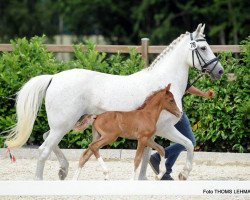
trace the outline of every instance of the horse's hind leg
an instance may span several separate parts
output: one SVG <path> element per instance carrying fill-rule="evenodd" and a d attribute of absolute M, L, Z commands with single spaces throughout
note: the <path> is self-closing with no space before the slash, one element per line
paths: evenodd
<path fill-rule="evenodd" d="M 148 162 L 149 162 L 151 152 L 151 148 L 150 147 L 146 147 L 143 152 L 142 160 L 141 169 L 139 175 L 138 180 L 147 180 L 146 174 Z"/>
<path fill-rule="evenodd" d="M 37 163 L 36 174 L 36 179 L 38 180 L 42 180 L 43 178 L 43 174 L 45 163 L 45 162 L 53 149 L 56 147 L 64 135 L 66 133 L 61 131 L 56 131 L 50 130 L 50 133 L 43 143 L 39 148 L 40 153 L 39 156 Z"/>
<path fill-rule="evenodd" d="M 60 164 L 60 168 L 58 174 L 60 180 L 64 180 L 66 177 L 68 173 L 69 163 L 66 158 L 62 151 L 61 150 L 57 144 L 53 149 L 53 151 L 55 154 Z M 47 131 L 47 132 L 43 134 L 43 139 L 45 140 L 48 136 L 50 131 Z"/>

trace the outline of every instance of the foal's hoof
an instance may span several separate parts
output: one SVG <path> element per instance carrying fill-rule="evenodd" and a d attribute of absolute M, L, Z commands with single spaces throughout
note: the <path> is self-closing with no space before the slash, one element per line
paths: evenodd
<path fill-rule="evenodd" d="M 187 176 L 186 176 L 181 172 L 180 172 L 178 177 L 180 181 L 181 180 L 187 180 Z"/>
<path fill-rule="evenodd" d="M 58 173 L 59 178 L 60 180 L 64 180 L 65 179 L 67 175 L 67 171 L 65 169 L 61 168 L 60 169 Z"/>
<path fill-rule="evenodd" d="M 104 178 L 105 182 L 107 180 L 109 180 L 109 173 L 107 172 L 102 173 L 104 174 Z"/>

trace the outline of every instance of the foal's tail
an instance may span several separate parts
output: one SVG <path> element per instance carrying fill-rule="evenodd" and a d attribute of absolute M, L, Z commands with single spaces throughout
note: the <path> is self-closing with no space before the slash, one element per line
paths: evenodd
<path fill-rule="evenodd" d="M 97 115 L 91 114 L 86 114 L 82 116 L 81 117 L 75 125 L 73 129 L 74 130 L 80 132 L 84 131 L 88 126 L 93 124 L 93 123 L 97 117 Z"/>
<path fill-rule="evenodd" d="M 53 75 L 42 75 L 33 78 L 26 83 L 18 93 L 16 102 L 17 124 L 9 131 L 9 135 L 6 138 L 5 144 L 10 148 L 20 147 L 25 144 L 31 134 L 35 120 L 37 116 L 37 113 L 40 108 L 47 89 L 52 79 Z"/>

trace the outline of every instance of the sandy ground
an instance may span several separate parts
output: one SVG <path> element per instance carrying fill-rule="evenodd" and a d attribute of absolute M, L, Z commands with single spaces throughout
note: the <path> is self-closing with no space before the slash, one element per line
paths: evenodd
<path fill-rule="evenodd" d="M 194 166 L 189 178 L 189 180 L 250 180 L 250 164 L 228 163 L 215 164 L 210 162 L 200 162 L 194 162 Z M 166 197 L 162 196 L 75 196 L 71 197 L 67 196 L 0 196 L 0 200 L 19 199 L 34 199 L 38 200 L 47 199 L 80 199 L 78 200 L 85 199 L 89 200 L 96 199 L 161 199 L 182 199 L 186 200 L 193 199 L 204 199 L 208 200 L 217 199 L 229 200 L 232 199 L 250 199 L 250 196 L 170 196 Z M 11 163 L 9 158 L 1 157 L 0 162 L 0 180 L 33 180 L 36 166 L 36 159 L 17 159 L 16 163 Z M 133 168 L 133 159 L 118 160 L 110 159 L 105 161 L 110 171 L 110 180 L 125 180 L 129 179 Z M 103 180 L 103 174 L 98 162 L 92 159 L 86 164 L 81 173 L 80 180 Z M 47 160 L 44 172 L 44 180 L 58 180 L 58 176 L 57 176 L 59 165 L 56 160 Z M 70 161 L 69 173 L 66 180 L 71 180 L 76 168 L 77 170 L 78 161 Z M 178 175 L 183 166 L 183 161 L 177 161 L 177 162 L 173 170 L 173 176 L 176 180 Z M 154 180 L 154 174 L 150 167 L 148 167 L 147 176 L 149 180 Z"/>
<path fill-rule="evenodd" d="M 195 164 L 191 173 L 188 180 L 250 180 L 250 165 L 235 165 L 231 164 L 227 165 L 218 165 L 208 164 Z M 3 158 L 5 159 L 1 159 L 1 176 L 0 180 L 34 180 L 34 176 L 36 167 L 36 159 L 18 159 L 15 163 L 11 163 L 8 158 Z M 113 160 L 107 160 L 106 163 L 110 171 L 110 180 L 127 180 L 131 175 L 133 167 L 133 160 L 119 160 L 121 161 Z M 101 167 L 98 162 L 94 160 L 90 160 L 83 168 L 79 180 L 103 180 L 104 178 Z M 52 160 L 47 160 L 44 171 L 44 180 L 59 180 L 57 175 L 59 167 L 59 162 Z M 76 169 L 78 165 L 78 161 L 70 161 L 69 173 L 66 180 L 71 180 Z M 183 163 L 177 162 L 173 169 L 173 178 L 176 179 L 183 166 Z M 150 167 L 148 167 L 147 176 L 149 180 L 154 180 L 154 174 Z"/>

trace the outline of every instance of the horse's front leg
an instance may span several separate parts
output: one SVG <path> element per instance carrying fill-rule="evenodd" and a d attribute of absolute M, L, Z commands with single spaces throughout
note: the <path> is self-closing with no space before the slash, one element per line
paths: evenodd
<path fill-rule="evenodd" d="M 156 179 L 159 180 L 161 180 L 162 176 L 164 175 L 166 171 L 165 162 L 165 151 L 163 147 L 155 142 L 153 139 L 154 138 L 150 138 L 147 143 L 147 147 L 148 146 L 156 150 L 157 150 L 160 155 L 161 159 L 159 169 L 159 173 L 160 174 L 156 175 Z"/>
<path fill-rule="evenodd" d="M 131 180 L 136 180 L 137 171 L 140 163 L 141 163 L 141 161 L 144 149 L 145 149 L 147 142 L 149 138 L 147 137 L 143 137 L 139 139 L 138 138 L 138 143 L 136 153 L 134 160 L 134 170 L 132 174 Z"/>
<path fill-rule="evenodd" d="M 192 169 L 193 157 L 193 153 L 194 147 L 191 141 L 183 135 L 172 125 L 167 127 L 166 128 L 163 135 L 159 135 L 172 141 L 176 143 L 178 143 L 184 146 L 187 151 L 187 157 L 185 165 L 183 169 L 184 170 L 180 172 L 179 177 L 180 180 L 186 180 L 188 177 Z"/>
<path fill-rule="evenodd" d="M 151 148 L 149 147 L 145 147 L 144 151 L 143 152 L 141 167 L 139 175 L 138 180 L 147 180 L 146 173 L 149 160 L 151 153 Z"/>

